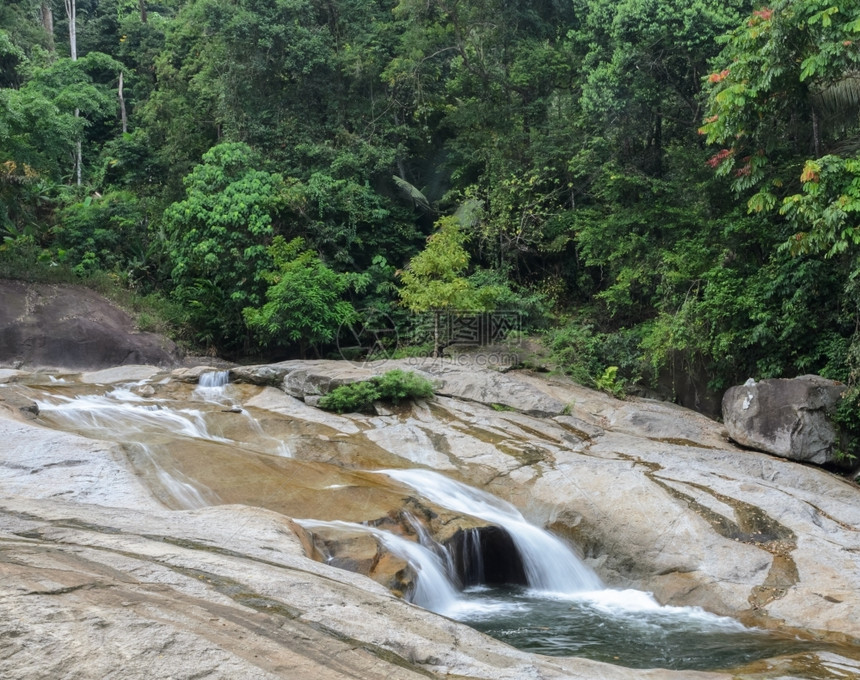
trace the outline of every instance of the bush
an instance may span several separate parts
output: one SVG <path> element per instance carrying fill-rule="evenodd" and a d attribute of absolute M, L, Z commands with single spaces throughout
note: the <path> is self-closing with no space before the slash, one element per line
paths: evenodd
<path fill-rule="evenodd" d="M 432 383 L 415 373 L 396 369 L 373 379 L 379 391 L 381 400 L 397 404 L 404 399 L 413 399 L 428 398 L 432 396 L 434 391 Z"/>
<path fill-rule="evenodd" d="M 567 375 L 580 384 L 595 387 L 620 398 L 628 387 L 642 382 L 647 368 L 640 357 L 643 325 L 628 329 L 621 328 L 612 332 L 602 332 L 586 320 L 574 319 L 559 327 L 551 330 L 546 335 L 546 343 L 552 352 L 551 357 Z"/>
<path fill-rule="evenodd" d="M 433 395 L 433 384 L 414 373 L 396 369 L 366 381 L 361 381 L 339 386 L 320 399 L 319 408 L 339 413 L 350 412 L 365 412 L 370 410 L 375 401 L 384 401 L 397 404 L 406 399 L 427 398 Z"/>

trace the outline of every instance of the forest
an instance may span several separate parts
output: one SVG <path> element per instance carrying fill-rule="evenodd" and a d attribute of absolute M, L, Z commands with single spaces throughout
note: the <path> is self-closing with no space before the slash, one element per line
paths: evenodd
<path fill-rule="evenodd" d="M 775 0 L 766 6 L 739 0 L 66 0 L 3 0 L 0 11 L 0 277 L 74 281 L 125 291 L 141 302 L 141 327 L 166 328 L 190 348 L 235 359 L 330 356 L 342 331 L 371 309 L 405 326 L 412 314 L 517 310 L 525 333 L 536 334 L 575 380 L 619 391 L 653 387 L 670 372 L 700 375 L 715 393 L 743 380 L 816 373 L 853 387 L 842 418 L 860 426 L 860 221 L 860 0 Z"/>

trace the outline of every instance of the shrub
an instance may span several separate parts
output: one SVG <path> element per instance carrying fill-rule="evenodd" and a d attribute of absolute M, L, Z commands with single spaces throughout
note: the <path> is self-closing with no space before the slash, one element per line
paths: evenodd
<path fill-rule="evenodd" d="M 351 412 L 361 412 L 368 411 L 374 402 L 380 399 L 380 393 L 374 381 L 361 381 L 340 386 L 321 398 L 319 402 L 319 407 L 326 410 L 334 411 L 338 413 Z"/>
<path fill-rule="evenodd" d="M 433 384 L 415 373 L 396 369 L 366 380 L 339 386 L 320 399 L 319 408 L 339 413 L 350 412 L 368 412 L 375 401 L 384 401 L 397 404 L 406 399 L 429 398 L 433 393 Z"/>

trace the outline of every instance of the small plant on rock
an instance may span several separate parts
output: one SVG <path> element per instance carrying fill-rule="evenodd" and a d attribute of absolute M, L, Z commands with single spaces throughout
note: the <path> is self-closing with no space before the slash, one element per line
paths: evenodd
<path fill-rule="evenodd" d="M 402 401 L 409 399 L 429 398 L 433 393 L 433 386 L 431 382 L 412 372 L 396 369 L 365 381 L 361 381 L 339 386 L 319 400 L 319 408 L 339 413 L 352 412 L 366 412 L 371 410 L 374 402 L 383 401 L 398 404 Z"/>

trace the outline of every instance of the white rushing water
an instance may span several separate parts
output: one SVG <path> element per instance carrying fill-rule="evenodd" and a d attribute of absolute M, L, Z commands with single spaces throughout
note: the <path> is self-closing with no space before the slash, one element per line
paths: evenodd
<path fill-rule="evenodd" d="M 131 391 L 130 386 L 120 386 L 103 395 L 81 395 L 74 397 L 55 395 L 36 401 L 42 414 L 49 416 L 60 426 L 116 441 L 133 440 L 144 433 L 159 433 L 171 436 L 183 436 L 225 443 L 230 440 L 211 434 L 200 409 L 176 409 L 159 404 L 157 400 L 145 399 Z"/>
<path fill-rule="evenodd" d="M 606 588 L 597 575 L 562 541 L 548 532 L 528 523 L 516 507 L 497 497 L 429 470 L 419 469 L 398 469 L 378 471 L 409 486 L 425 498 L 445 508 L 479 518 L 503 528 L 509 535 L 520 554 L 530 590 L 539 598 L 574 602 L 613 617 L 640 619 L 645 616 L 650 620 L 686 620 L 692 625 L 724 630 L 745 630 L 735 619 L 713 615 L 697 607 L 677 607 L 660 605 L 650 593 L 629 589 L 621 590 Z M 509 601 L 491 601 L 481 600 L 481 604 L 449 606 L 447 612 L 456 618 L 471 618 L 492 616 L 513 606 Z M 477 537 L 473 531 L 464 538 L 464 550 L 469 550 L 471 560 L 481 560 Z M 477 564 L 477 572 L 483 568 Z"/>
<path fill-rule="evenodd" d="M 661 606 L 648 592 L 606 589 L 598 577 L 563 540 L 529 523 L 515 506 L 495 496 L 427 469 L 390 469 L 377 472 L 413 489 L 416 494 L 448 510 L 481 519 L 506 531 L 520 556 L 528 587 L 528 598 L 499 596 L 479 587 L 463 590 L 450 550 L 436 542 L 419 519 L 408 518 L 418 538 L 417 542 L 378 528 L 338 521 L 298 520 L 307 529 L 326 527 L 372 534 L 383 549 L 404 559 L 416 574 L 409 600 L 427 609 L 464 621 L 489 620 L 498 616 L 528 617 L 547 606 L 541 603 L 563 603 L 601 613 L 613 620 L 633 620 L 638 628 L 653 626 L 660 621 L 712 629 L 744 630 L 735 620 L 714 616 L 698 608 Z M 234 405 L 229 390 L 228 371 L 203 374 L 191 396 L 199 408 L 137 394 L 138 383 L 116 386 L 101 395 L 78 395 L 46 394 L 38 403 L 42 415 L 62 428 L 113 441 L 121 441 L 136 448 L 177 507 L 192 509 L 218 502 L 212 491 L 199 487 L 179 471 L 163 467 L 149 442 L 188 438 L 287 456 L 291 455 L 286 443 L 266 434 L 251 413 Z M 214 411 L 225 411 L 225 404 L 235 416 L 247 419 L 247 431 L 254 434 L 256 443 L 253 448 L 248 443 L 227 439 L 210 432 L 206 417 Z M 480 529 L 469 529 L 464 532 L 462 549 L 478 583 L 484 571 Z"/>
<path fill-rule="evenodd" d="M 196 397 L 205 401 L 220 403 L 224 402 L 228 398 L 227 389 L 229 382 L 229 371 L 215 371 L 204 373 L 199 376 L 197 385 L 193 393 Z"/>
<path fill-rule="evenodd" d="M 409 470 L 384 470 L 380 472 L 415 489 L 420 495 L 437 504 L 448 509 L 482 519 L 505 529 L 514 543 L 520 555 L 529 586 L 535 590 L 568 594 L 603 589 L 603 584 L 597 576 L 563 541 L 549 533 L 527 522 L 520 512 L 511 504 L 487 493 L 428 470 L 413 469 Z"/>
<path fill-rule="evenodd" d="M 409 598 L 412 602 L 437 613 L 449 614 L 455 610 L 462 596 L 454 587 L 448 571 L 448 565 L 437 552 L 426 546 L 386 531 L 377 528 L 355 523 L 342 521 L 323 521 L 310 519 L 294 520 L 306 529 L 321 528 L 332 528 L 374 535 L 385 549 L 407 561 L 416 575 L 415 587 Z"/>

